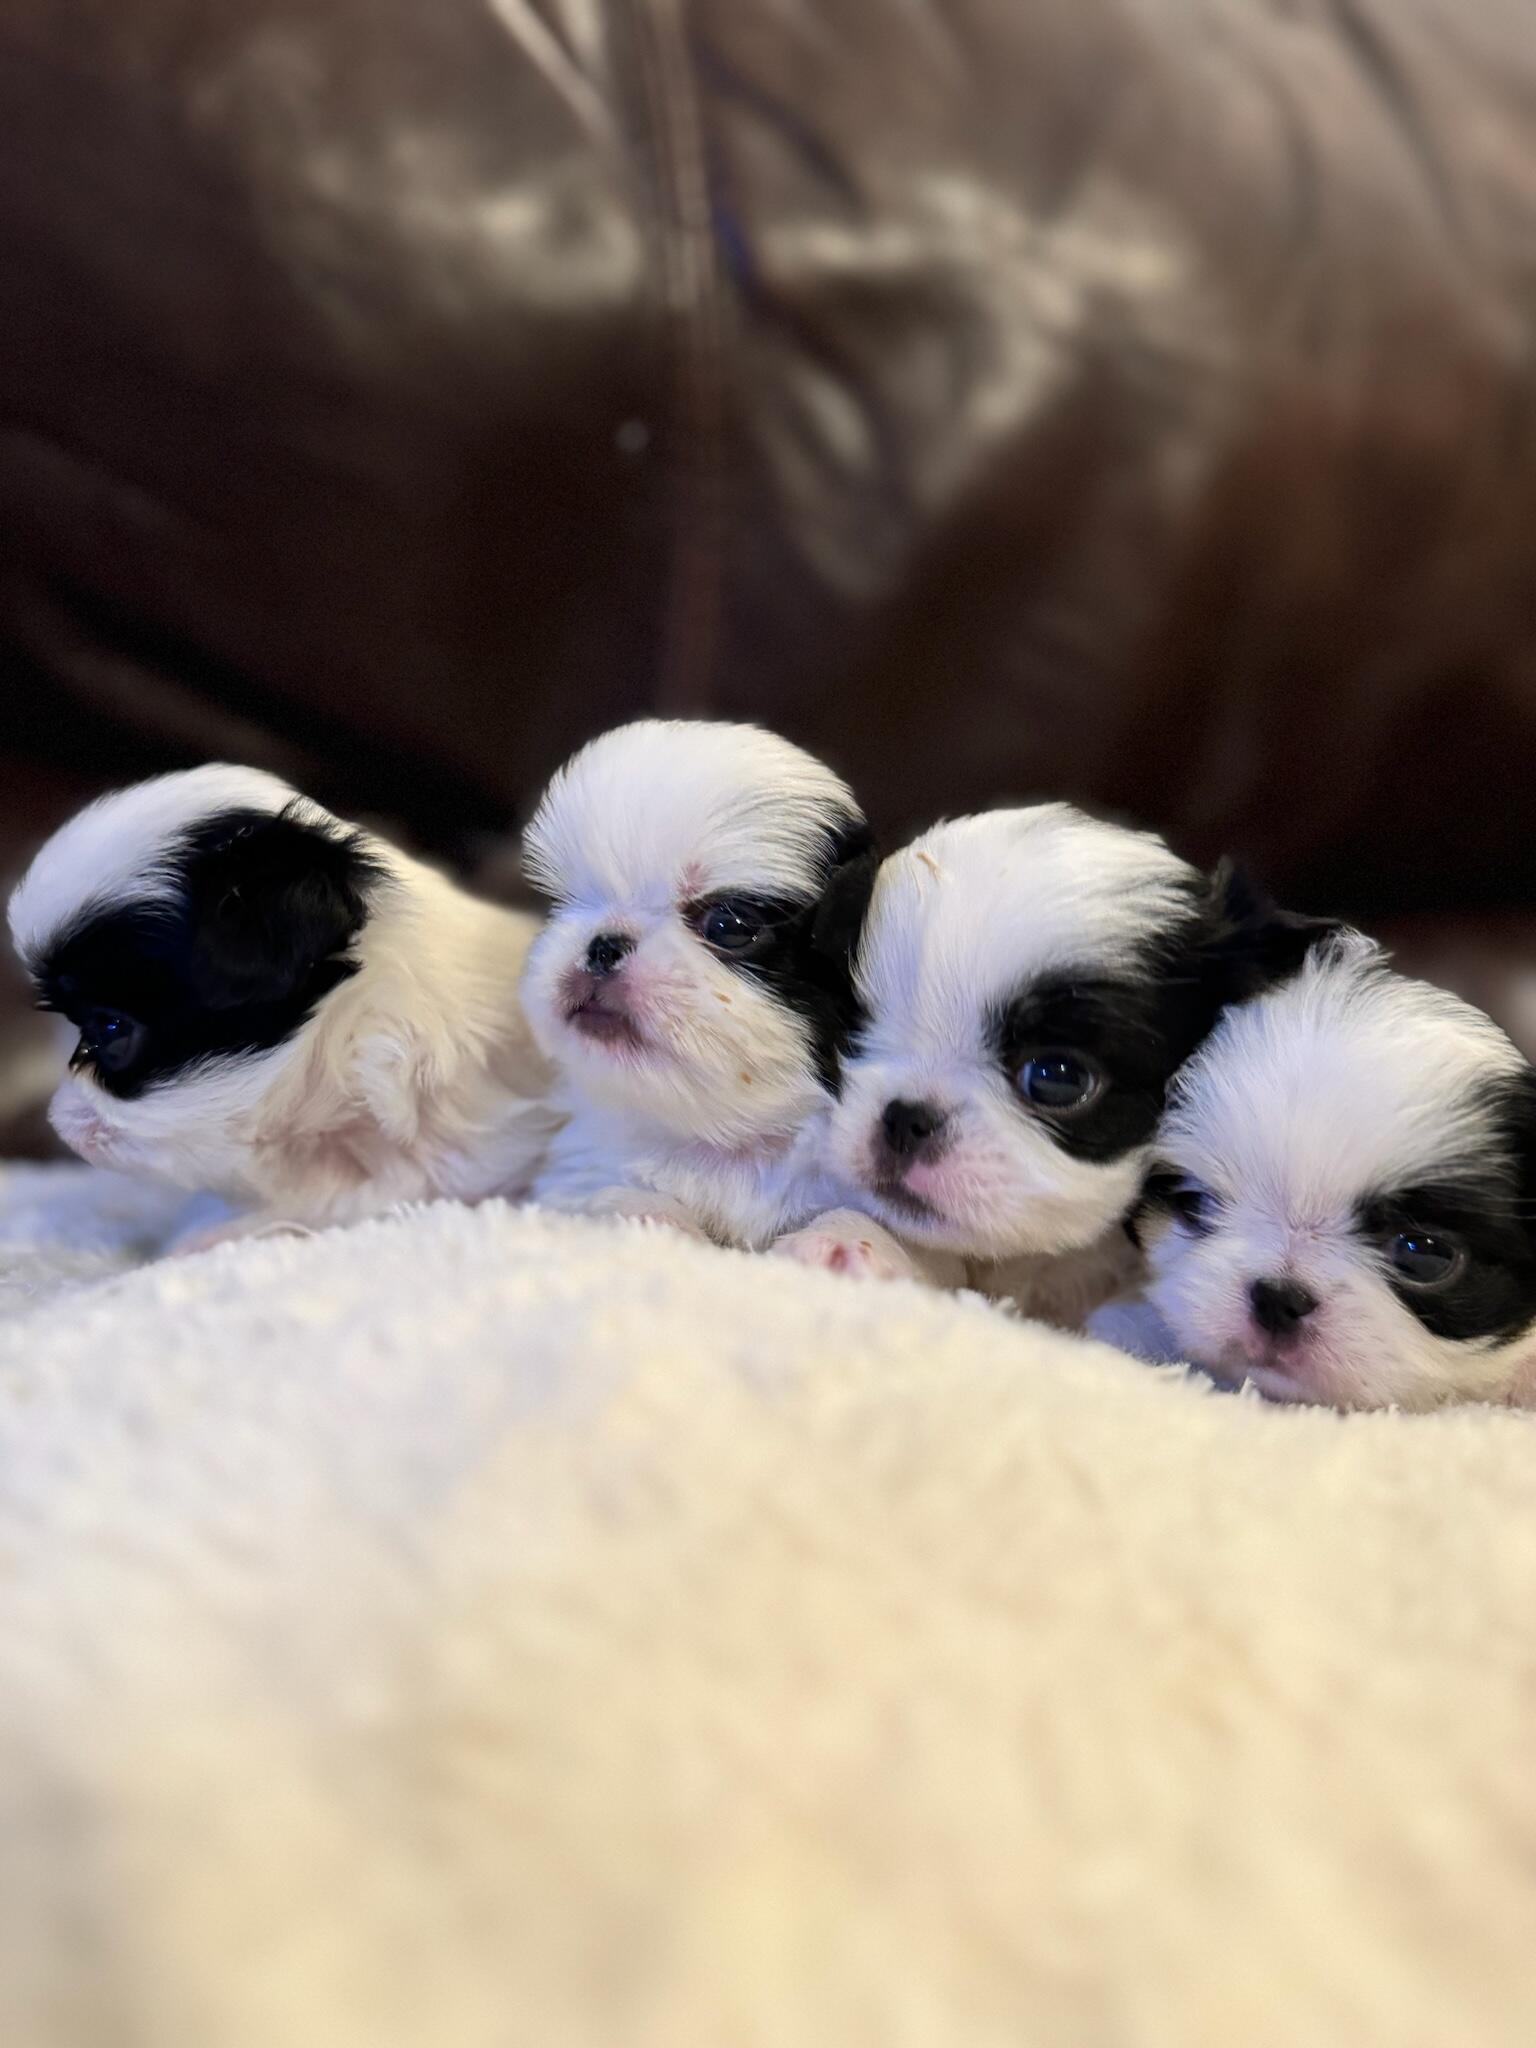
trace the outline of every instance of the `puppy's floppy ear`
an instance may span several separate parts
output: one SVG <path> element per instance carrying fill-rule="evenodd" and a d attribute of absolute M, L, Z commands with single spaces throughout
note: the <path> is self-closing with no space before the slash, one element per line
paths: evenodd
<path fill-rule="evenodd" d="M 202 836 L 188 874 L 192 980 L 200 998 L 213 1009 L 282 1002 L 303 991 L 322 964 L 330 964 L 329 987 L 355 969 L 340 957 L 367 919 L 367 887 L 379 874 L 354 833 L 338 837 L 293 815 L 291 811 L 216 821 Z"/>
<path fill-rule="evenodd" d="M 831 863 L 821 895 L 813 911 L 810 934 L 812 950 L 821 957 L 849 964 L 859 941 L 880 861 L 869 827 L 861 823 L 844 829 L 833 842 Z"/>
<path fill-rule="evenodd" d="M 1297 973 L 1313 947 L 1347 929 L 1340 921 L 1306 916 L 1281 908 L 1233 862 L 1223 859 L 1210 875 L 1207 902 L 1208 933 L 1201 950 L 1226 1002 L 1245 1000 Z"/>

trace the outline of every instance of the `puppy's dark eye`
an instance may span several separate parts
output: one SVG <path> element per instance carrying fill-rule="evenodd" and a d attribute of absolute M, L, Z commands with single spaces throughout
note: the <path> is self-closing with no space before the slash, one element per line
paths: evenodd
<path fill-rule="evenodd" d="M 1028 1057 L 1017 1070 L 1016 1083 L 1019 1092 L 1035 1107 L 1054 1115 L 1072 1114 L 1084 1108 L 1102 1091 L 1103 1078 L 1098 1069 L 1080 1055 L 1063 1050 L 1046 1050 Z"/>
<path fill-rule="evenodd" d="M 1446 1235 L 1437 1235 L 1410 1227 L 1400 1231 L 1386 1243 L 1387 1258 L 1399 1279 L 1416 1288 L 1433 1288 L 1445 1285 L 1460 1272 L 1465 1262 L 1465 1251 L 1459 1241 Z"/>
<path fill-rule="evenodd" d="M 727 954 L 742 952 L 752 945 L 765 928 L 767 920 L 761 911 L 749 903 L 724 900 L 708 906 L 697 920 L 697 929 L 702 939 L 715 950 Z"/>
<path fill-rule="evenodd" d="M 88 1013 L 81 1026 L 81 1045 L 97 1065 L 110 1072 L 122 1072 L 132 1065 L 142 1047 L 146 1033 L 142 1024 L 120 1012 L 108 1009 L 97 1009 Z"/>

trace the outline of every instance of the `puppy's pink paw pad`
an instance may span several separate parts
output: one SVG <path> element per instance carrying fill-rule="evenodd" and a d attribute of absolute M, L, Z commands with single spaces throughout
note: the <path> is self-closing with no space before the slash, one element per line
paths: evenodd
<path fill-rule="evenodd" d="M 899 1252 L 894 1255 L 870 1238 L 852 1237 L 807 1228 L 779 1240 L 772 1248 L 773 1252 L 807 1266 L 865 1280 L 886 1280 L 911 1277 L 913 1267 Z"/>

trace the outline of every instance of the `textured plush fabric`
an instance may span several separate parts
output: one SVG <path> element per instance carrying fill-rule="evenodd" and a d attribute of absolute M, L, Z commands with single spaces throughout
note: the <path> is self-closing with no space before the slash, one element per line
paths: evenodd
<path fill-rule="evenodd" d="M 1424 1419 L 1270 1410 L 1008 1319 L 975 1301 L 853 1284 L 628 1226 L 444 1207 L 308 1241 L 254 1243 L 122 1275 L 167 1215 L 66 1171 L 0 1184 L 8 1314 L 0 1326 L 0 2040 L 39 2048 L 895 2048 L 1305 2048 L 1528 2044 L 1536 2027 L 1536 1418 L 1474 1409 Z"/>

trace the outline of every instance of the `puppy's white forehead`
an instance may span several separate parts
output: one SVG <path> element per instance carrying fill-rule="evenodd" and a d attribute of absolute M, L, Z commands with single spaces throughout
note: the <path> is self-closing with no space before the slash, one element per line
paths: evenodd
<path fill-rule="evenodd" d="M 9 901 L 9 923 L 14 945 L 26 965 L 35 965 L 57 934 L 86 914 L 129 901 L 150 903 L 171 893 L 176 879 L 167 863 L 183 834 L 204 818 L 235 809 L 275 814 L 296 800 L 296 792 L 279 778 L 257 769 L 227 764 L 211 764 L 191 770 L 167 774 L 101 798 L 73 817 L 46 842 Z M 329 816 L 316 806 L 305 806 L 318 820 Z"/>
<path fill-rule="evenodd" d="M 1030 981 L 1057 971 L 1088 966 L 1104 972 L 1133 971 L 1156 935 L 1191 919 L 1196 872 L 1157 837 L 1096 821 L 1065 804 L 1051 803 L 942 823 L 882 864 L 857 959 L 858 986 L 871 1020 L 868 1043 L 872 1050 L 919 1049 L 936 1054 L 976 1043 L 990 1009 Z"/>
<path fill-rule="evenodd" d="M 647 720 L 616 729 L 591 742 L 554 777 L 524 837 L 526 865 L 534 883 L 565 904 L 637 904 L 663 909 L 675 901 L 734 887 L 767 895 L 810 896 L 822 886 L 827 830 L 860 821 L 861 814 L 847 786 L 827 767 L 777 735 L 746 725 Z"/>
<path fill-rule="evenodd" d="M 1297 977 L 1261 998 L 1228 1012 L 1176 1083 L 1159 1144 L 1172 1162 L 1228 1198 L 1322 1227 L 1350 1214 L 1362 1196 L 1485 1166 L 1494 1127 L 1488 1085 L 1523 1071 L 1522 1055 L 1488 1018 L 1450 994 L 1390 972 L 1383 951 L 1356 933 L 1316 948 Z"/>

